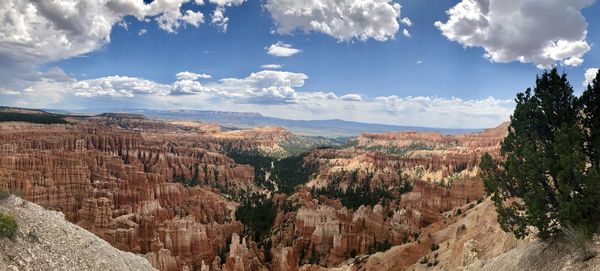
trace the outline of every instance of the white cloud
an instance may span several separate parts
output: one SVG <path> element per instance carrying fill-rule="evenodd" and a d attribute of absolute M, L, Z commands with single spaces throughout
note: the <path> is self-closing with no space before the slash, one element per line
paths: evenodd
<path fill-rule="evenodd" d="M 347 101 L 362 101 L 362 97 L 358 94 L 348 94 L 338 97 L 342 100 Z"/>
<path fill-rule="evenodd" d="M 293 48 L 292 45 L 280 42 L 278 42 L 264 48 L 266 49 L 268 54 L 271 55 L 281 57 L 289 57 L 301 52 L 303 52 L 299 49 Z"/>
<path fill-rule="evenodd" d="M 128 26 L 129 26 L 127 22 L 123 21 L 121 22 L 120 22 L 117 24 L 125 30 L 128 31 Z"/>
<path fill-rule="evenodd" d="M 185 71 L 184 71 L 176 74 L 176 78 L 179 80 L 189 80 L 206 79 L 210 79 L 211 77 L 211 75 L 206 74 L 202 73 L 202 74 Z"/>
<path fill-rule="evenodd" d="M 149 22 L 151 18 L 155 20 L 161 29 L 174 33 L 179 27 L 187 25 L 198 27 L 203 21 L 202 13 L 183 8 L 183 4 L 192 0 L 156 0 L 148 4 L 140 0 L 99 0 L 95 1 L 75 0 L 32 1 L 28 0 L 4 0 L 0 6 L 0 74 L 0 85 L 14 87 L 24 83 L 20 81 L 39 80 L 37 68 L 43 64 L 86 54 L 97 50 L 109 43 L 113 26 L 118 24 L 127 30 L 127 24 L 124 20 L 124 16 L 132 16 L 143 22 Z M 144 34 L 142 29 L 138 34 Z"/>
<path fill-rule="evenodd" d="M 405 25 L 410 27 L 411 25 L 412 27 L 412 21 L 407 17 L 405 17 L 401 19 L 400 22 Z"/>
<path fill-rule="evenodd" d="M 267 0 L 265 7 L 269 11 L 276 26 L 276 32 L 283 34 L 289 34 L 296 30 L 307 32 L 319 32 L 332 36 L 341 41 L 356 39 L 363 41 L 372 38 L 379 41 L 385 41 L 393 38 L 399 29 L 400 5 L 390 0 L 313 0 L 309 1 L 287 0 Z"/>
<path fill-rule="evenodd" d="M 417 59 L 416 64 L 421 64 L 424 62 L 422 60 L 418 60 Z"/>
<path fill-rule="evenodd" d="M 479 100 L 465 100 L 457 98 L 446 98 L 423 96 L 412 97 L 382 96 L 359 101 L 345 100 L 332 93 L 320 92 L 298 92 L 297 103 L 279 104 L 236 104 L 232 106 L 225 103 L 209 109 L 259 112 L 268 116 L 296 119 L 343 119 L 363 122 L 432 127 L 467 128 L 493 127 L 508 119 L 514 108 L 514 102 L 510 100 L 501 100 L 490 98 Z"/>
<path fill-rule="evenodd" d="M 590 68 L 585 71 L 585 80 L 583 83 L 585 87 L 592 84 L 593 81 L 596 77 L 598 73 L 599 69 L 597 68 Z"/>
<path fill-rule="evenodd" d="M 212 24 L 218 27 L 224 32 L 226 32 L 228 26 L 229 18 L 224 15 L 225 10 L 222 6 L 218 6 L 214 11 L 212 15 Z"/>
<path fill-rule="evenodd" d="M 82 2 L 62 1 L 43 1 L 5 0 L 0 7 L 0 21 L 4 22 L 0 26 L 0 55 L 18 62 L 28 62 L 39 63 L 66 58 L 90 52 L 109 42 L 112 25 L 119 21 L 120 17 L 114 13 L 106 12 L 106 8 L 101 1 Z"/>
<path fill-rule="evenodd" d="M 169 94 L 170 90 L 170 86 L 139 78 L 123 76 L 109 76 L 100 78 L 87 80 L 78 81 L 70 84 L 67 86 L 73 91 L 76 96 L 89 97 L 103 96 L 124 97 L 133 97 L 136 95 L 148 95 L 152 94 L 162 96 Z"/>
<path fill-rule="evenodd" d="M 403 29 L 403 32 L 402 32 L 405 37 L 409 38 L 413 37 L 412 36 L 408 30 L 407 29 Z"/>
<path fill-rule="evenodd" d="M 482 47 L 486 52 L 485 56 L 492 61 L 505 63 L 515 61 L 534 64 L 541 68 L 547 68 L 558 62 L 565 65 L 576 66 L 583 62 L 582 56 L 591 49 L 586 41 L 587 29 L 587 22 L 580 10 L 592 4 L 595 0 L 574 0 L 570 1 L 560 0 L 463 0 L 447 11 L 449 17 L 447 22 L 443 23 L 439 21 L 435 22 L 435 26 L 450 40 L 455 41 L 467 47 Z"/>
<path fill-rule="evenodd" d="M 99 2 L 104 2 L 105 6 L 110 10 L 106 13 L 111 13 L 118 16 L 118 21 L 122 17 L 129 15 L 135 16 L 138 20 L 143 21 L 148 17 L 156 16 L 154 19 L 158 24 L 160 28 L 168 32 L 174 32 L 180 27 L 187 24 L 197 27 L 205 21 L 202 13 L 189 10 L 181 11 L 183 4 L 191 0 L 157 0 L 147 4 L 142 1 L 128 0 L 104 0 Z"/>
<path fill-rule="evenodd" d="M 204 23 L 204 15 L 200 12 L 196 12 L 189 10 L 187 10 L 185 15 L 181 17 L 181 20 L 195 27 L 199 27 L 200 24 Z"/>
<path fill-rule="evenodd" d="M 580 65 L 584 62 L 582 58 L 574 57 L 573 57 L 564 61 L 564 64 L 568 66 L 573 66 L 575 67 Z M 541 68 L 544 68 L 544 66 L 542 65 L 538 66 Z"/>
<path fill-rule="evenodd" d="M 261 65 L 261 68 L 266 69 L 280 69 L 284 66 L 280 64 L 264 64 L 266 65 Z"/>
<path fill-rule="evenodd" d="M 148 32 L 147 29 L 142 28 L 142 30 L 141 28 L 138 32 L 139 37 L 140 36 L 144 35 Z"/>
<path fill-rule="evenodd" d="M 90 98 L 99 97 L 124 98 L 142 97 L 146 96 L 157 97 L 191 95 L 202 93 L 227 100 L 236 103 L 279 104 L 296 103 L 301 96 L 294 88 L 303 87 L 305 80 L 309 78 L 305 74 L 279 71 L 264 70 L 259 72 L 253 73 L 244 78 L 227 78 L 202 84 L 197 80 L 211 78 L 206 74 L 200 74 L 189 72 L 181 72 L 176 74 L 177 80 L 170 84 L 164 84 L 142 78 L 123 76 L 110 76 L 84 80 L 63 79 L 55 75 L 55 80 L 50 73 L 44 80 L 32 83 L 29 87 L 32 93 L 40 93 L 48 89 L 60 89 L 59 96 L 73 96 Z M 15 95 L 25 93 L 4 88 L 0 94 L 8 94 Z"/>
<path fill-rule="evenodd" d="M 205 92 L 209 92 L 213 91 L 213 90 L 204 86 L 199 82 L 192 79 L 179 79 L 178 81 L 174 82 L 171 86 L 171 90 L 170 95 L 178 96 L 181 95 L 192 95 L 198 93 Z"/>
<path fill-rule="evenodd" d="M 305 74 L 279 71 L 266 70 L 250 74 L 248 77 L 240 79 L 236 78 L 226 78 L 219 81 L 220 85 L 210 85 L 217 89 L 220 94 L 234 100 L 239 103 L 283 104 L 296 102 L 298 95 L 294 88 L 301 87 L 308 78 Z"/>
<path fill-rule="evenodd" d="M 0 87 L 0 95 L 19 95 L 22 93 L 14 90 L 9 89 Z"/>
<path fill-rule="evenodd" d="M 209 2 L 215 4 L 219 6 L 235 6 L 243 4 L 247 0 L 209 0 Z"/>
<path fill-rule="evenodd" d="M 210 3 L 218 5 L 215 9 L 212 14 L 212 21 L 211 19 L 212 24 L 220 28 L 223 32 L 227 31 L 229 20 L 229 18 L 225 16 L 225 7 L 237 6 L 243 4 L 247 0 L 209 0 Z"/>
<path fill-rule="evenodd" d="M 419 126 L 472 128 L 491 127 L 507 120 L 514 108 L 514 101 L 490 98 L 475 100 L 421 96 L 415 97 L 385 96 L 366 98 L 358 94 L 348 94 L 339 96 L 332 92 L 316 91 L 312 92 L 299 90 L 309 78 L 305 74 L 281 71 L 260 71 L 243 78 L 228 78 L 202 83 L 192 79 L 196 76 L 184 76 L 180 72 L 178 80 L 168 85 L 141 78 L 122 76 L 111 76 L 85 80 L 77 80 L 64 77 L 58 69 L 46 72 L 45 79 L 33 83 L 22 90 L 0 89 L 0 98 L 4 103 L 29 107 L 56 108 L 96 108 L 137 107 L 164 109 L 200 108 L 209 110 L 258 112 L 270 116 L 298 119 L 343 119 L 366 122 Z"/>

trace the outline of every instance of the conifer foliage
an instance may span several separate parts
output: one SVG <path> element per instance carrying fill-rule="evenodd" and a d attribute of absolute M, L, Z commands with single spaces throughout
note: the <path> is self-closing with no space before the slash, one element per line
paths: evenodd
<path fill-rule="evenodd" d="M 492 195 L 498 214 L 498 219 L 504 231 L 513 231 L 517 237 L 522 238 L 527 235 L 530 229 L 535 228 L 539 237 L 546 239 L 556 236 L 566 227 L 574 227 L 581 228 L 588 232 L 596 232 L 600 215 L 600 75 L 587 88 L 581 97 L 576 97 L 566 75 L 560 74 L 555 68 L 537 77 L 535 87 L 517 95 L 516 108 L 512 116 L 507 136 L 501 144 L 501 159 L 496 160 L 487 154 L 483 156 L 480 165 L 487 192 Z"/>

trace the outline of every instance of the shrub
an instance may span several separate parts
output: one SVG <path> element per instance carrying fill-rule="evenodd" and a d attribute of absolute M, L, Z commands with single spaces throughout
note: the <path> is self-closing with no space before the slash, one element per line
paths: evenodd
<path fill-rule="evenodd" d="M 13 238 L 15 235 L 18 229 L 18 225 L 15 219 L 8 215 L 7 215 L 0 213 L 0 238 Z"/>
<path fill-rule="evenodd" d="M 409 239 L 409 237 L 408 233 L 405 232 L 402 237 L 402 244 L 408 243 Z"/>
<path fill-rule="evenodd" d="M 368 253 L 371 254 L 378 252 L 386 251 L 392 247 L 392 244 L 387 240 L 383 241 L 385 242 L 381 242 L 377 241 L 370 245 L 368 249 Z"/>
<path fill-rule="evenodd" d="M 435 251 L 439 249 L 439 245 L 434 243 L 432 244 L 431 245 L 431 251 Z"/>
<path fill-rule="evenodd" d="M 0 190 L 0 200 L 4 200 L 8 198 L 11 194 L 10 192 L 4 190 Z"/>
<path fill-rule="evenodd" d="M 596 254 L 594 250 L 590 241 L 592 234 L 585 228 L 587 227 L 579 226 L 566 225 L 566 226 L 562 228 L 563 233 L 566 238 L 578 251 L 583 261 L 593 258 Z"/>

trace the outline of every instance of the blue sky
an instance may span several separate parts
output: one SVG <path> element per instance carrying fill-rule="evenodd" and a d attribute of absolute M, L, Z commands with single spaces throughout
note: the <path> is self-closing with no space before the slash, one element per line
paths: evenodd
<path fill-rule="evenodd" d="M 600 6 L 592 0 L 523 0 L 505 6 L 498 0 L 441 1 L 437 0 L 368 0 L 359 5 L 359 0 L 313 0 L 302 3 L 291 0 L 250 0 L 174 1 L 171 5 L 129 0 L 101 0 L 96 4 L 69 9 L 69 5 L 34 4 L 19 0 L 9 0 L 9 4 L 0 11 L 0 17 L 12 18 L 13 24 L 0 30 L 0 56 L 0 64 L 5 61 L 5 76 L 0 78 L 0 98 L 3 105 L 66 109 L 136 107 L 163 109 L 200 109 L 259 112 L 270 116 L 303 119 L 338 118 L 368 122 L 443 127 L 490 127 L 508 118 L 513 106 L 511 101 L 517 92 L 531 86 L 542 69 L 554 65 L 567 72 L 576 92 L 582 91 L 586 72 L 600 65 L 600 56 L 594 43 L 600 39 L 599 18 Z M 267 50 L 273 46 L 280 50 L 297 49 L 297 54 L 270 55 Z M 106 22 L 102 25 L 83 19 L 86 12 L 94 13 Z M 49 31 L 45 32 L 20 26 L 20 22 L 26 24 L 42 23 Z M 222 11 L 227 20 L 226 29 L 220 18 L 216 11 Z M 298 11 L 295 16 L 287 16 L 282 11 Z M 74 0 L 61 0 L 60 2 L 82 4 Z M 275 64 L 281 67 L 260 67 L 268 64 Z M 197 74 L 186 77 L 179 72 Z M 33 37 L 33 41 L 22 38 Z"/>

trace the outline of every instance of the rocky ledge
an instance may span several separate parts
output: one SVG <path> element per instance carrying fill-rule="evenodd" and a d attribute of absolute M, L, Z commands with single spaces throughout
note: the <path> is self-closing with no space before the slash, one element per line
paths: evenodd
<path fill-rule="evenodd" d="M 18 224 L 18 231 L 12 239 L 0 239 L 0 271 L 11 270 L 155 270 L 146 259 L 135 254 L 118 250 L 102 239 L 80 227 L 67 221 L 62 213 L 48 210 L 40 206 L 11 195 L 9 198 L 0 201 L 0 212 L 14 218 Z"/>

